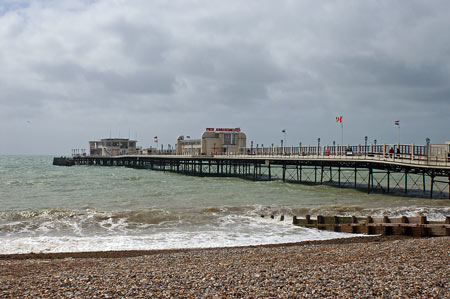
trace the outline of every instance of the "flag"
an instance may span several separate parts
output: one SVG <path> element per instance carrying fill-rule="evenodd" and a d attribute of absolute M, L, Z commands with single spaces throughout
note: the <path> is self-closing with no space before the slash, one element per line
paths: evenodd
<path fill-rule="evenodd" d="M 343 117 L 341 116 L 337 116 L 336 119 L 337 124 L 338 123 L 342 123 L 343 121 Z"/>
<path fill-rule="evenodd" d="M 154 142 L 158 142 L 158 137 L 156 135 L 154 138 Z"/>
<path fill-rule="evenodd" d="M 397 120 L 393 123 L 398 126 L 400 125 L 400 121 L 398 120 Z"/>

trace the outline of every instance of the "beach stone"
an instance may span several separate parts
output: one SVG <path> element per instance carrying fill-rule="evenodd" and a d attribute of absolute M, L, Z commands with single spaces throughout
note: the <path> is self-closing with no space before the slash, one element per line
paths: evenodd
<path fill-rule="evenodd" d="M 450 298 L 450 292 L 450 241 L 450 237 L 417 239 L 402 237 L 368 237 L 305 243 L 227 248 L 172 250 L 159 251 L 91 253 L 79 254 L 16 255 L 0 256 L 0 298 L 58 297 L 75 298 L 115 298 L 119 297 L 138 298 L 319 298 L 327 297 L 338 298 Z"/>

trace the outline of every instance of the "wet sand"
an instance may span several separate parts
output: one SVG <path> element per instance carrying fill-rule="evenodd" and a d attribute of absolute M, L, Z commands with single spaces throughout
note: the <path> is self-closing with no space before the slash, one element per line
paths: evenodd
<path fill-rule="evenodd" d="M 416 239 L 403 237 L 358 237 L 356 238 L 272 245 L 226 248 L 166 250 L 152 251 L 126 251 L 44 254 L 0 255 L 0 298 L 34 297 L 96 298 L 115 298 L 119 297 L 138 298 L 298 298 L 306 297 L 311 298 L 331 297 L 338 298 L 362 297 L 369 298 L 450 298 L 450 237 Z"/>

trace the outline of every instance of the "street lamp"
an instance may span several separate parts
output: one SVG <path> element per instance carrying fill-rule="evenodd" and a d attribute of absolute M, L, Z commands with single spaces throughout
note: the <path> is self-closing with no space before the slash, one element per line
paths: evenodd
<path fill-rule="evenodd" d="M 364 147 L 365 156 L 367 156 L 367 145 L 368 137 L 366 136 L 364 137 L 365 143 L 365 149 Z"/>
<path fill-rule="evenodd" d="M 318 142 L 317 155 L 321 154 L 320 153 L 320 136 L 318 139 Z"/>
<path fill-rule="evenodd" d="M 427 137 L 426 140 L 426 149 L 427 161 L 427 165 L 429 161 L 430 151 L 430 138 Z"/>
<path fill-rule="evenodd" d="M 280 141 L 281 145 L 281 154 L 285 153 L 284 152 L 283 145 L 283 140 Z"/>

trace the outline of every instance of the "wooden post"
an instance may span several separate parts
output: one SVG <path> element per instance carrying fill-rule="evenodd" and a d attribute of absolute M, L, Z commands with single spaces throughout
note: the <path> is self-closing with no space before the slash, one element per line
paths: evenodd
<path fill-rule="evenodd" d="M 307 224 L 311 224 L 312 223 L 310 217 L 310 215 L 306 215 L 305 217 L 306 221 Z"/>
<path fill-rule="evenodd" d="M 392 227 L 385 226 L 383 230 L 383 235 L 391 235 L 392 233 Z M 389 223 L 391 222 L 388 216 L 384 216 L 383 219 L 383 223 Z"/>
<path fill-rule="evenodd" d="M 322 230 L 325 228 L 323 226 L 319 226 L 319 224 L 324 224 L 324 219 L 322 215 L 318 215 L 317 218 L 317 229 Z"/>
<path fill-rule="evenodd" d="M 423 226 L 420 227 L 419 236 L 424 237 L 425 235 L 426 237 L 428 233 L 427 228 L 426 228 Z M 420 223 L 421 225 L 426 224 L 428 223 L 427 218 L 426 216 L 421 216 L 420 221 Z"/>
<path fill-rule="evenodd" d="M 293 216 L 293 225 L 297 225 L 298 224 L 298 220 L 296 216 Z"/>
<path fill-rule="evenodd" d="M 445 224 L 450 224 L 450 216 L 446 216 Z M 450 228 L 446 228 L 446 236 L 450 236 Z"/>
<path fill-rule="evenodd" d="M 402 229 L 402 234 L 405 235 L 409 235 L 407 236 L 411 235 L 411 228 L 406 226 L 405 225 Z M 409 221 L 407 217 L 406 216 L 402 216 L 401 219 L 401 223 L 409 223 Z"/>
<path fill-rule="evenodd" d="M 334 231 L 336 232 L 340 232 L 341 230 L 340 225 L 339 227 L 340 221 L 338 216 L 334 216 Z"/>
<path fill-rule="evenodd" d="M 369 235 L 374 234 L 375 228 L 371 226 L 367 226 L 367 234 Z M 367 216 L 367 224 L 369 224 L 373 223 L 373 218 L 371 216 Z"/>
<path fill-rule="evenodd" d="M 357 224 L 358 222 L 357 217 L 353 216 L 352 217 L 352 224 Z M 358 227 L 356 226 L 352 226 L 352 233 L 357 233 L 358 231 Z"/>

